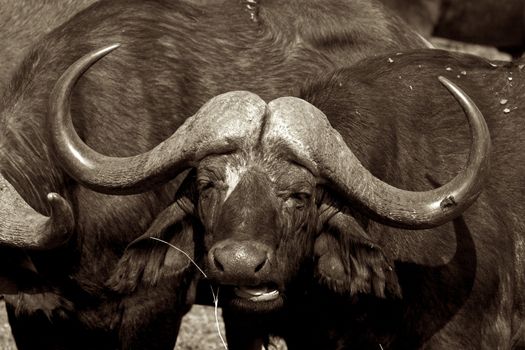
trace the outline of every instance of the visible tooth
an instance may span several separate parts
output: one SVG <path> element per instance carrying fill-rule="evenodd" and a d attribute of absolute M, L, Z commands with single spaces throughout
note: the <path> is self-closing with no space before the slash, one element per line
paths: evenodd
<path fill-rule="evenodd" d="M 256 297 L 250 298 L 250 300 L 255 301 L 269 301 L 278 298 L 279 294 L 280 293 L 276 290 L 273 290 L 273 291 L 266 293 Z"/>
<path fill-rule="evenodd" d="M 261 295 L 266 293 L 267 291 L 267 289 L 256 289 L 246 288 L 242 288 L 242 290 L 250 294 L 255 295 Z"/>
<path fill-rule="evenodd" d="M 269 290 L 266 288 L 235 288 L 235 294 L 239 297 L 250 300 L 255 302 L 262 301 L 267 301 L 276 299 L 279 295 L 279 291 L 275 290 Z"/>

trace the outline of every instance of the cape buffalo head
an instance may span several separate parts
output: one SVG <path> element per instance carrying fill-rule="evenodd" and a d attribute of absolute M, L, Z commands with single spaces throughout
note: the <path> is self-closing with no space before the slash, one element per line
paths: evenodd
<path fill-rule="evenodd" d="M 280 307 L 293 281 L 314 263 L 314 250 L 318 256 L 318 272 L 328 280 L 337 279 L 338 271 L 347 265 L 340 259 L 352 260 L 356 273 L 351 277 L 360 283 L 349 285 L 357 291 L 370 291 L 383 295 L 386 264 L 377 247 L 370 242 L 353 214 L 355 209 L 387 224 L 412 228 L 424 228 L 439 225 L 461 214 L 477 198 L 488 170 L 488 152 L 490 141 L 483 117 L 469 98 L 448 80 L 440 79 L 463 106 L 471 126 L 473 140 L 467 167 L 451 181 L 438 189 L 422 192 L 412 192 L 394 188 L 375 177 L 361 165 L 338 132 L 332 128 L 325 115 L 313 105 L 295 97 L 282 97 L 267 103 L 256 95 L 245 91 L 230 92 L 213 98 L 191 117 L 169 138 L 147 153 L 125 158 L 107 157 L 88 147 L 75 132 L 71 121 L 69 101 L 75 82 L 89 66 L 115 48 L 111 46 L 87 55 L 72 65 L 57 83 L 51 97 L 49 122 L 56 155 L 68 174 L 82 184 L 96 191 L 113 194 L 127 194 L 144 192 L 168 181 L 183 171 L 190 170 L 172 206 L 159 216 L 145 236 L 161 237 L 168 227 L 177 227 L 169 239 L 196 255 L 201 254 L 207 276 L 217 285 L 230 286 L 229 301 L 243 310 L 273 310 Z M 129 246 L 124 261 L 131 262 L 128 277 L 147 279 L 150 272 L 166 264 L 167 258 L 150 255 L 139 272 L 140 254 L 133 255 L 133 251 L 144 239 L 140 239 Z M 356 244 L 366 246 L 366 252 L 346 257 L 333 251 L 338 242 L 333 232 L 343 235 L 354 235 Z M 120 271 L 120 278 L 127 273 Z"/>

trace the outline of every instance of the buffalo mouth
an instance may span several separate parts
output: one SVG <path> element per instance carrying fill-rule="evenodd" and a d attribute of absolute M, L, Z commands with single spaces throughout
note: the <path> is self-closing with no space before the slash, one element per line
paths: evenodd
<path fill-rule="evenodd" d="M 276 286 L 269 284 L 264 285 L 252 286 L 222 286 L 221 289 L 226 289 L 226 298 L 220 301 L 230 307 L 242 312 L 251 312 L 249 313 L 259 312 L 266 313 L 275 311 L 281 309 L 284 303 L 283 294 Z"/>
<path fill-rule="evenodd" d="M 242 299 L 248 300 L 254 302 L 262 302 L 273 301 L 280 298 L 280 292 L 276 289 L 271 288 L 266 286 L 264 287 L 235 287 L 233 291 L 236 296 Z"/>

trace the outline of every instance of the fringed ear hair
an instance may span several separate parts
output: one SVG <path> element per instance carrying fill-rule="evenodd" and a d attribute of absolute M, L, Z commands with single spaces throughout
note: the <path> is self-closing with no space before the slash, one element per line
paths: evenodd
<path fill-rule="evenodd" d="M 352 215 L 341 212 L 336 212 L 326 222 L 324 228 L 316 240 L 314 248 L 316 260 L 316 273 L 319 281 L 335 293 L 353 295 L 360 294 L 372 294 L 383 299 L 387 295 L 400 297 L 401 293 L 395 272 L 379 246 L 374 243 Z"/>
<path fill-rule="evenodd" d="M 121 293 L 127 293 L 135 291 L 139 284 L 154 286 L 162 279 L 178 277 L 190 264 L 190 258 L 194 260 L 194 244 L 192 216 L 193 204 L 189 197 L 183 196 L 159 214 L 150 227 L 144 234 L 128 245 L 125 252 L 107 283 L 110 288 Z"/>

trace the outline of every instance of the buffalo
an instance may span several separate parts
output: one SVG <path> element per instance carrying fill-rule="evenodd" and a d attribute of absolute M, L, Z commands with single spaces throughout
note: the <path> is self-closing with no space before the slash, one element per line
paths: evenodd
<path fill-rule="evenodd" d="M 68 100 L 76 77 L 95 59 L 107 52 L 101 51 L 73 66 L 63 79 L 52 110 L 55 148 L 67 172 L 85 186 L 108 193 L 135 193 L 158 185 L 183 169 L 192 168 L 178 192 L 177 200 L 153 229 L 128 247 L 113 283 L 124 290 L 135 284 L 140 271 L 146 271 L 156 255 L 142 256 L 151 236 L 175 240 L 178 246 L 188 249 L 198 247 L 204 251 L 194 250 L 211 283 L 223 290 L 223 307 L 230 349 L 258 348 L 270 333 L 285 337 L 289 348 L 357 349 L 482 348 L 520 348 L 524 347 L 525 281 L 523 219 L 523 168 L 519 151 L 523 148 L 523 97 L 521 75 L 525 62 L 491 63 L 479 57 L 436 50 L 421 50 L 370 58 L 304 85 L 297 98 L 285 97 L 266 103 L 250 92 L 233 92 L 215 97 L 162 144 L 146 153 L 129 158 L 109 158 L 85 146 L 70 126 Z M 461 115 L 468 114 L 471 137 Z M 176 225 L 178 234 L 165 229 Z"/>
<path fill-rule="evenodd" d="M 211 211 L 200 219 L 184 214 L 194 206 L 189 191 L 214 192 L 202 176 L 196 181 L 194 172 L 179 174 L 172 169 L 155 180 L 158 187 L 142 183 L 130 193 L 124 189 L 105 194 L 104 186 L 82 184 L 74 168 L 64 162 L 61 147 L 68 144 L 53 141 L 58 136 L 54 116 L 70 75 L 65 75 L 52 93 L 58 78 L 83 55 L 113 43 L 120 43 L 120 48 L 93 66 L 79 80 L 72 93 L 70 107 L 73 125 L 83 143 L 101 153 L 115 158 L 118 167 L 129 162 L 116 159 L 144 153 L 166 140 L 178 129 L 191 127 L 185 121 L 214 96 L 234 90 L 252 91 L 233 95 L 233 102 L 224 106 L 229 113 L 250 114 L 259 119 L 263 101 L 296 94 L 299 85 L 376 53 L 425 46 L 416 34 L 374 2 L 357 0 L 310 1 L 306 7 L 302 1 L 245 1 L 223 1 L 217 7 L 203 1 L 98 1 L 39 40 L 20 64 L 3 94 L 0 115 L 1 226 L 0 233 L 2 269 L 0 283 L 6 298 L 10 324 L 19 349 L 98 349 L 131 348 L 168 349 L 173 347 L 182 315 L 189 309 L 195 298 L 196 271 L 183 256 L 161 244 L 140 237 L 162 237 L 181 247 L 198 260 L 214 236 L 202 235 L 206 224 L 215 222 Z M 232 145 L 201 138 L 185 144 L 189 158 L 198 143 L 205 147 L 192 156 L 205 157 L 204 149 L 219 153 L 235 144 L 234 127 Z M 312 194 L 300 192 L 288 202 L 292 206 L 312 203 Z M 198 164 L 212 161 L 209 156 Z M 81 164 L 90 166 L 87 157 Z"/>
<path fill-rule="evenodd" d="M 174 275 L 174 269 L 165 266 L 167 255 L 160 255 L 151 237 L 162 239 L 187 252 L 202 266 L 209 282 L 221 292 L 229 349 L 259 349 L 269 334 L 282 335 L 290 348 L 357 349 L 482 348 L 519 348 L 524 346 L 524 277 L 523 194 L 522 168 L 520 160 L 522 119 L 521 63 L 491 63 L 479 57 L 434 50 L 424 50 L 370 58 L 304 85 L 297 97 L 282 97 L 266 102 L 251 91 L 234 91 L 215 96 L 162 143 L 144 153 L 126 157 L 107 156 L 85 144 L 73 127 L 71 101 L 76 82 L 86 69 L 117 46 L 111 46 L 88 54 L 70 66 L 51 94 L 49 125 L 55 157 L 69 176 L 92 190 L 116 195 L 133 194 L 153 190 L 183 171 L 185 177 L 171 205 L 159 214 L 148 231 L 129 245 L 109 282 L 115 291 L 130 292 L 141 282 L 152 285 Z M 470 134 L 461 115 L 468 116 Z M 159 273 L 153 278 L 149 272 L 153 268 Z"/>
<path fill-rule="evenodd" d="M 76 132 L 72 122 L 71 96 L 82 74 L 116 45 L 92 52 L 73 63 L 58 81 L 50 97 L 49 126 L 55 157 L 69 176 L 94 191 L 117 195 L 142 193 L 157 188 L 183 172 L 185 176 L 170 206 L 159 214 L 148 231 L 129 245 L 108 283 L 113 289 L 127 294 L 142 282 L 152 286 L 175 275 L 177 259 L 159 253 L 151 237 L 168 241 L 189 254 L 203 267 L 209 284 L 222 291 L 222 304 L 230 349 L 258 349 L 272 333 L 283 337 L 290 348 L 359 349 L 387 348 L 404 349 L 457 347 L 474 349 L 519 347 L 523 342 L 523 264 L 521 260 L 524 240 L 520 220 L 520 171 L 517 155 L 522 146 L 516 138 L 509 142 L 520 121 L 499 118 L 515 111 L 521 97 L 514 90 L 519 81 L 520 64 L 499 67 L 480 58 L 430 50 L 368 59 L 304 85 L 298 97 L 282 97 L 266 102 L 251 91 L 234 91 L 215 96 L 181 125 L 173 135 L 147 152 L 128 157 L 108 156 L 87 145 Z M 471 138 L 460 116 L 464 113 L 469 119 Z M 478 107 L 458 85 L 480 102 Z M 496 147 L 491 152 L 490 127 Z"/>

